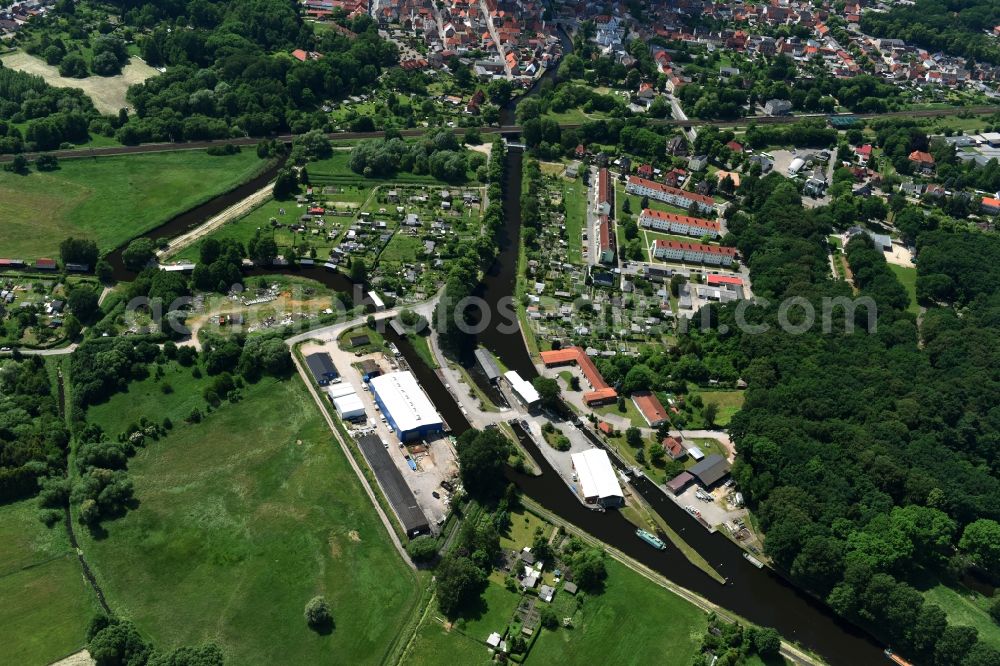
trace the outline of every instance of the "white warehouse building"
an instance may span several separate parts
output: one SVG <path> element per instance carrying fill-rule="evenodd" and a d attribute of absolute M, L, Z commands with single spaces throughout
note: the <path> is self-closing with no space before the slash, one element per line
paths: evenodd
<path fill-rule="evenodd" d="M 389 426 L 392 427 L 400 441 L 405 441 L 422 438 L 443 428 L 443 422 L 432 403 L 410 371 L 399 371 L 374 377 L 369 380 L 372 393 Z"/>
<path fill-rule="evenodd" d="M 593 448 L 572 455 L 572 464 L 579 480 L 577 490 L 585 502 L 606 507 L 624 506 L 624 496 L 607 453 L 603 449 Z"/>
<path fill-rule="evenodd" d="M 364 405 L 357 393 L 352 393 L 333 399 L 334 406 L 338 414 L 342 420 L 352 420 L 365 418 L 366 414 Z"/>
<path fill-rule="evenodd" d="M 329 385 L 325 390 L 339 416 L 343 421 L 364 418 L 366 414 L 363 402 L 354 389 L 350 384 Z"/>

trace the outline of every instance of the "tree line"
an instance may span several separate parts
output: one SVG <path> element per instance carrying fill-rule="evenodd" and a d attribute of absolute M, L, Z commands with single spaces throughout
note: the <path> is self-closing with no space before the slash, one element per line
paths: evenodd
<path fill-rule="evenodd" d="M 439 335 L 439 340 L 443 350 L 450 354 L 457 356 L 468 350 L 472 339 L 459 326 L 455 319 L 462 317 L 471 325 L 474 314 L 470 311 L 454 312 L 456 305 L 472 295 L 479 280 L 480 272 L 489 268 L 499 252 L 497 236 L 503 224 L 502 201 L 504 197 L 504 179 L 506 167 L 506 145 L 499 135 L 494 141 L 487 169 L 487 206 L 482 219 L 483 230 L 478 239 L 461 247 L 462 254 L 451 260 L 442 295 L 435 308 L 433 324 Z"/>

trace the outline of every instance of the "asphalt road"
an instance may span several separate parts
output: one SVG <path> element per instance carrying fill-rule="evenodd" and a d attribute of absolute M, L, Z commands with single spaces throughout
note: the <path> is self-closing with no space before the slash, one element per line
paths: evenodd
<path fill-rule="evenodd" d="M 751 123 L 762 124 L 787 124 L 810 118 L 827 118 L 833 115 L 852 116 L 861 119 L 899 117 L 915 118 L 952 116 L 967 113 L 977 115 L 1000 113 L 1000 105 L 981 106 L 909 111 L 901 111 L 876 114 L 813 114 L 793 116 L 761 117 L 747 117 L 734 120 L 668 119 L 650 121 L 654 125 L 668 125 L 678 127 L 714 126 L 719 127 L 745 126 Z M 93 157 L 205 149 L 230 144 L 240 146 L 254 146 L 261 141 L 262 137 L 242 137 L 237 138 L 190 142 L 141 144 L 134 146 L 111 146 L 96 148 L 82 148 L 52 151 L 48 153 L 62 159 L 75 159 Z M 384 132 L 335 132 L 328 135 L 331 140 L 354 140 L 383 137 Z M 521 133 L 521 127 L 516 125 L 478 128 L 481 134 L 515 135 Z M 420 136 L 434 128 L 399 129 L 400 134 L 405 137 Z M 281 134 L 271 137 L 289 143 L 296 137 L 292 134 Z M 580 123 L 561 123 L 560 127 L 568 129 L 580 127 Z M 0 163 L 10 162 L 14 155 L 1 155 Z M 466 128 L 453 128 L 454 133 L 464 133 Z M 26 153 L 26 157 L 33 158 L 41 153 Z"/>

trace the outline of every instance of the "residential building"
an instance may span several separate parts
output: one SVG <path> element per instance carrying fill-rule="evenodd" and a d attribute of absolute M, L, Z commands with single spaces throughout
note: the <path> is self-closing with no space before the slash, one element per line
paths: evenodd
<path fill-rule="evenodd" d="M 688 235 L 699 237 L 708 236 L 713 239 L 718 237 L 720 232 L 720 224 L 716 221 L 650 209 L 643 210 L 638 219 L 639 226 L 667 233 L 672 233 Z"/>
<path fill-rule="evenodd" d="M 702 263 L 713 265 L 730 266 L 736 257 L 736 248 L 658 239 L 650 246 L 651 253 L 654 258 L 672 261 L 681 261 L 693 263 Z"/>
<path fill-rule="evenodd" d="M 663 439 L 661 443 L 668 457 L 673 461 L 681 460 L 687 457 L 687 452 L 679 438 L 670 436 Z"/>
<path fill-rule="evenodd" d="M 920 151 L 914 151 L 909 154 L 908 159 L 915 169 L 923 173 L 933 173 L 935 166 L 935 161 L 932 155 L 926 152 Z"/>
<path fill-rule="evenodd" d="M 767 101 L 764 106 L 764 113 L 769 116 L 777 116 L 790 115 L 792 108 L 792 103 L 787 100 L 773 99 Z"/>
<path fill-rule="evenodd" d="M 655 428 L 668 421 L 667 413 L 657 396 L 652 391 L 639 391 L 632 394 L 632 400 L 650 427 Z"/>
<path fill-rule="evenodd" d="M 640 196 L 647 196 L 652 199 L 687 209 L 694 205 L 698 211 L 707 214 L 715 214 L 715 202 L 712 197 L 693 193 L 634 176 L 629 176 L 625 192 Z"/>

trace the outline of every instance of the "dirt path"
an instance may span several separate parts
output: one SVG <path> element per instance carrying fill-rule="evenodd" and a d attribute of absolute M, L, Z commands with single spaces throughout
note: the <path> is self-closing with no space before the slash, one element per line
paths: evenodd
<path fill-rule="evenodd" d="M 270 183 L 261 189 L 219 213 L 196 228 L 171 240 L 165 249 L 158 252 L 158 257 L 163 258 L 177 253 L 191 245 L 198 240 L 214 231 L 226 223 L 244 216 L 266 201 L 272 196 L 274 184 Z"/>
<path fill-rule="evenodd" d="M 93 666 L 97 663 L 92 657 L 87 649 L 77 652 L 51 664 L 51 666 Z"/>

